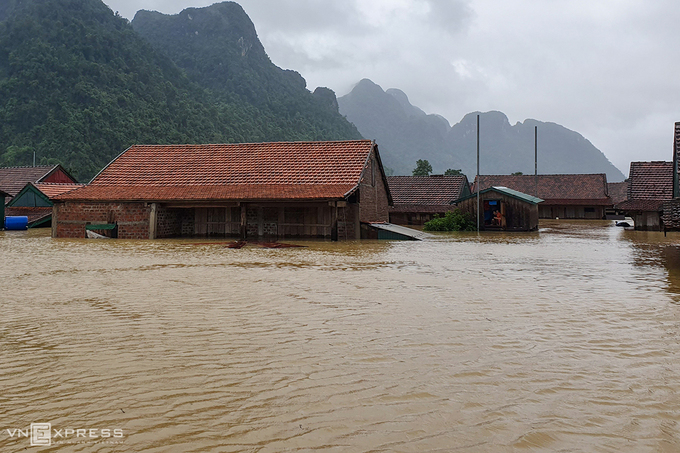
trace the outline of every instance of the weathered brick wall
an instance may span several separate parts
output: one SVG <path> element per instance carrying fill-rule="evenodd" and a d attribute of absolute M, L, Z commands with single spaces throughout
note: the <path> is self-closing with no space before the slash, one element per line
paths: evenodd
<path fill-rule="evenodd" d="M 360 218 L 361 222 L 389 222 L 387 191 L 373 150 L 369 161 L 364 171 L 360 186 Z"/>
<path fill-rule="evenodd" d="M 176 209 L 170 209 L 159 206 L 157 209 L 157 238 L 175 237 L 181 235 L 182 231 L 182 219 L 181 212 Z"/>
<path fill-rule="evenodd" d="M 195 213 L 193 208 L 189 208 L 191 209 L 186 209 L 182 210 L 181 221 L 181 236 L 191 236 L 195 235 Z"/>
<path fill-rule="evenodd" d="M 54 236 L 60 238 L 86 238 L 85 227 L 86 223 L 118 223 L 118 237 L 124 239 L 149 239 L 149 216 L 150 208 L 144 203 L 106 203 L 84 202 L 67 202 L 65 203 L 55 203 L 54 210 L 57 218 Z"/>

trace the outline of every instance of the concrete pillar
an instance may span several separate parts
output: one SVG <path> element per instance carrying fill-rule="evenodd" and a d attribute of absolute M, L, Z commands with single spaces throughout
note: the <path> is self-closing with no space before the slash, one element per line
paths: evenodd
<path fill-rule="evenodd" d="M 157 203 L 152 203 L 149 218 L 149 239 L 156 239 L 157 235 Z"/>
<path fill-rule="evenodd" d="M 240 237 L 243 241 L 247 238 L 247 208 L 245 203 L 242 203 L 240 207 L 241 207 L 240 229 Z"/>

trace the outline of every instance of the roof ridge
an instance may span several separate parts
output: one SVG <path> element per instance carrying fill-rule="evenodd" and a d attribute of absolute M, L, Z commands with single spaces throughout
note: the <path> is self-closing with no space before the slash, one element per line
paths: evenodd
<path fill-rule="evenodd" d="M 135 147 L 199 147 L 222 146 L 264 145 L 289 144 L 327 144 L 332 143 L 363 142 L 373 142 L 372 140 L 366 139 L 349 139 L 347 140 L 328 140 L 324 141 L 312 140 L 290 141 L 253 142 L 225 143 L 219 143 L 181 144 L 134 144 L 130 146 L 130 148 Z"/>
<path fill-rule="evenodd" d="M 59 165 L 60 164 L 56 164 L 54 165 L 38 165 L 32 166 L 34 165 L 16 166 L 12 166 L 0 167 L 0 169 L 4 169 L 21 168 L 53 168 Z"/>

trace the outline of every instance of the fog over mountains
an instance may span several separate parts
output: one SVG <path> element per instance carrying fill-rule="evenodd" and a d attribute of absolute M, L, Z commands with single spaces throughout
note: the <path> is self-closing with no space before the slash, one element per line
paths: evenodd
<path fill-rule="evenodd" d="M 511 126 L 506 115 L 501 112 L 469 113 L 458 123 L 452 126 L 442 116 L 426 113 L 410 103 L 406 94 L 397 89 L 384 90 L 378 85 L 367 79 L 362 79 L 348 95 L 338 98 L 340 113 L 353 123 L 364 137 L 375 139 L 379 145 L 384 164 L 398 174 L 411 174 L 417 159 L 426 159 L 432 164 L 434 173 L 442 173 L 447 169 L 460 169 L 472 179 L 476 173 L 476 158 L 477 114 L 480 114 L 480 173 L 487 174 L 534 173 L 534 128 L 538 126 L 538 172 L 543 174 L 606 173 L 609 182 L 624 181 L 624 174 L 608 160 L 605 155 L 580 134 L 557 124 L 529 119 Z"/>

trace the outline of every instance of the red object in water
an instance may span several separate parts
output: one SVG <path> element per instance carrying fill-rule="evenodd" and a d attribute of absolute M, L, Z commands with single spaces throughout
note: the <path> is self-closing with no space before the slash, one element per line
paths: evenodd
<path fill-rule="evenodd" d="M 228 248 L 239 249 L 246 245 L 247 241 L 240 240 L 240 241 L 233 242 L 228 244 L 226 247 Z"/>
<path fill-rule="evenodd" d="M 290 244 L 275 242 L 262 242 L 264 243 L 259 243 L 260 247 L 267 248 L 286 248 L 301 247 L 305 247 L 307 246 L 300 245 Z"/>

